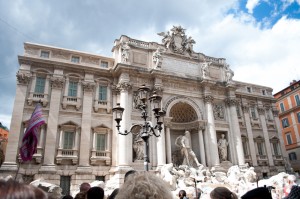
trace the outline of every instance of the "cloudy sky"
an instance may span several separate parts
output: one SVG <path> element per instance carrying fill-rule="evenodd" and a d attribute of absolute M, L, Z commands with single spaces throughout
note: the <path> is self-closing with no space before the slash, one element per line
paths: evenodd
<path fill-rule="evenodd" d="M 114 40 L 124 35 L 140 40 L 148 41 L 161 42 L 161 37 L 156 33 L 169 30 L 173 25 L 180 25 L 186 29 L 186 35 L 193 37 L 196 42 L 194 50 L 210 56 L 226 58 L 235 74 L 233 79 L 240 81 L 268 86 L 273 88 L 273 94 L 288 86 L 291 80 L 300 80 L 300 0 L 183 0 L 76 0 L 12 0 L 0 0 L 0 122 L 9 128 L 14 100 L 16 84 L 16 73 L 19 67 L 17 57 L 23 54 L 23 42 L 31 42 L 93 53 L 111 57 L 111 51 Z"/>

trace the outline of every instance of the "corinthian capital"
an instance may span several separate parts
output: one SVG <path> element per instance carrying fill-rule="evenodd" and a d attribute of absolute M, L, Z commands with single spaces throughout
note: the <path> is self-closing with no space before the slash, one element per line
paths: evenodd
<path fill-rule="evenodd" d="M 207 96 L 204 96 L 204 102 L 207 103 L 212 103 L 214 99 L 213 96 L 209 95 L 205 95 Z"/>
<path fill-rule="evenodd" d="M 257 110 L 260 115 L 263 115 L 265 113 L 265 109 L 261 107 L 258 107 Z"/>
<path fill-rule="evenodd" d="M 29 81 L 30 81 L 31 77 L 30 73 L 23 73 L 18 71 L 18 73 L 16 75 L 18 82 L 18 84 L 28 85 Z"/>
<path fill-rule="evenodd" d="M 122 91 L 126 90 L 127 91 L 131 89 L 132 87 L 132 85 L 130 83 L 126 82 L 121 82 L 123 83 L 119 83 L 117 86 L 117 88 L 120 90 L 124 90 Z"/>
<path fill-rule="evenodd" d="M 226 100 L 225 98 L 225 103 L 229 106 L 235 106 L 239 104 L 238 100 L 235 98 L 227 98 Z"/>
<path fill-rule="evenodd" d="M 92 92 L 93 91 L 95 86 L 95 82 L 91 82 L 83 81 L 82 84 L 83 88 L 85 92 Z"/>
<path fill-rule="evenodd" d="M 50 81 L 51 79 L 51 87 L 54 88 L 60 89 L 63 88 L 63 87 L 65 80 L 63 77 L 51 77 Z"/>
<path fill-rule="evenodd" d="M 242 107 L 244 113 L 248 113 L 249 111 L 249 105 L 247 104 L 243 104 Z"/>

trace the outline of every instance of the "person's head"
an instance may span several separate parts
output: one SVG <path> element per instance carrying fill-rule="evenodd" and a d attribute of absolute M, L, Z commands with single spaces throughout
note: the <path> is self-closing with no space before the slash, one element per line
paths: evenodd
<path fill-rule="evenodd" d="M 86 193 L 86 199 L 103 199 L 104 197 L 104 190 L 100 187 L 91 187 Z"/>
<path fill-rule="evenodd" d="M 126 172 L 124 178 L 124 182 L 126 182 L 129 177 L 130 176 L 136 173 L 136 170 L 130 170 Z"/>
<path fill-rule="evenodd" d="M 48 199 L 48 195 L 44 191 L 39 188 L 29 185 L 12 180 L 4 181 L 0 180 L 0 198 L 3 199 L 12 199 L 10 198 L 17 199 Z"/>
<path fill-rule="evenodd" d="M 180 190 L 178 194 L 179 198 L 181 199 L 185 197 L 186 197 L 186 191 L 184 190 Z"/>
<path fill-rule="evenodd" d="M 70 195 L 66 195 L 61 198 L 63 199 L 72 199 L 74 198 Z"/>
<path fill-rule="evenodd" d="M 170 190 L 170 188 L 165 181 L 158 177 L 153 174 L 146 172 L 136 172 L 132 177 L 128 178 L 121 188 L 120 188 L 119 192 L 116 197 L 116 199 L 125 199 L 132 198 L 130 199 L 148 198 L 163 199 L 168 198 L 172 198 L 172 194 Z"/>
<path fill-rule="evenodd" d="M 87 192 L 91 187 L 89 183 L 85 182 L 81 184 L 80 187 L 80 192 Z"/>
<path fill-rule="evenodd" d="M 115 188 L 117 189 L 113 189 L 115 190 L 109 195 L 108 199 L 114 199 L 118 193 L 119 192 L 119 188 Z"/>
<path fill-rule="evenodd" d="M 196 191 L 196 195 L 195 199 L 200 199 L 202 192 L 200 188 L 197 188 Z"/>
<path fill-rule="evenodd" d="M 272 196 L 268 188 L 266 187 L 260 187 L 253 189 L 247 192 L 242 196 L 241 195 L 241 199 L 272 199 Z"/>
<path fill-rule="evenodd" d="M 78 193 L 77 193 L 74 199 L 86 199 L 86 192 L 80 192 Z"/>
<path fill-rule="evenodd" d="M 238 199 L 237 195 L 229 190 L 228 188 L 224 187 L 217 187 L 211 191 L 210 196 L 211 199 Z"/>

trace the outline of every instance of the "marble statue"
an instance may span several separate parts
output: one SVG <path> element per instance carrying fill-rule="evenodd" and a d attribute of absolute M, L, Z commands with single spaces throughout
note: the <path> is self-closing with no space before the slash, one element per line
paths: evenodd
<path fill-rule="evenodd" d="M 162 42 L 164 46 L 168 49 L 170 46 L 172 38 L 172 36 L 171 36 L 169 31 L 165 32 L 157 33 L 158 35 L 163 36 Z"/>
<path fill-rule="evenodd" d="M 193 40 L 191 36 L 189 37 L 184 41 L 185 49 L 187 52 L 191 53 L 195 52 L 193 50 L 193 44 L 195 44 L 196 43 L 194 39 Z"/>
<path fill-rule="evenodd" d="M 162 54 L 164 51 L 164 49 L 159 47 L 154 53 L 153 56 L 153 58 L 152 58 L 155 65 L 155 68 L 160 68 L 161 66 L 162 61 L 163 57 L 162 59 Z"/>
<path fill-rule="evenodd" d="M 219 157 L 221 161 L 227 161 L 227 148 L 228 144 L 229 144 L 225 138 L 225 136 L 226 135 L 222 134 L 220 139 L 218 141 Z"/>
<path fill-rule="evenodd" d="M 143 160 L 144 158 L 144 145 L 143 141 L 144 142 L 140 136 L 140 135 L 137 134 L 134 138 L 133 143 L 133 149 L 135 153 L 134 161 L 137 160 Z"/>
<path fill-rule="evenodd" d="M 204 79 L 208 78 L 209 74 L 209 64 L 210 66 L 211 62 L 203 62 L 201 65 L 201 74 L 203 79 Z"/>
<path fill-rule="evenodd" d="M 175 144 L 181 148 L 181 151 L 184 156 L 184 160 L 183 163 L 184 165 L 184 163 L 191 167 L 194 165 L 192 163 L 194 162 L 198 168 L 201 165 L 198 160 L 194 152 L 192 151 L 190 143 L 190 132 L 186 130 L 184 136 L 180 136 L 176 138 Z"/>
<path fill-rule="evenodd" d="M 124 63 L 128 62 L 129 58 L 129 52 L 130 46 L 129 48 L 128 42 L 123 42 L 121 45 L 121 52 L 122 62 Z"/>
<path fill-rule="evenodd" d="M 234 72 L 228 67 L 230 66 L 226 64 L 225 67 L 225 81 L 226 83 L 230 83 L 232 80 L 233 75 L 234 77 Z"/>

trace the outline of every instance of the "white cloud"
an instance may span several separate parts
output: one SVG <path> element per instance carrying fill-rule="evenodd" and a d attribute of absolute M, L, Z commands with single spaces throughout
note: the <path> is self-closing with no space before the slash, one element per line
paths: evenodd
<path fill-rule="evenodd" d="M 251 14 L 253 13 L 253 9 L 259 4 L 259 0 L 248 0 L 246 6 L 247 10 L 248 8 L 248 13 L 252 13 Z"/>

